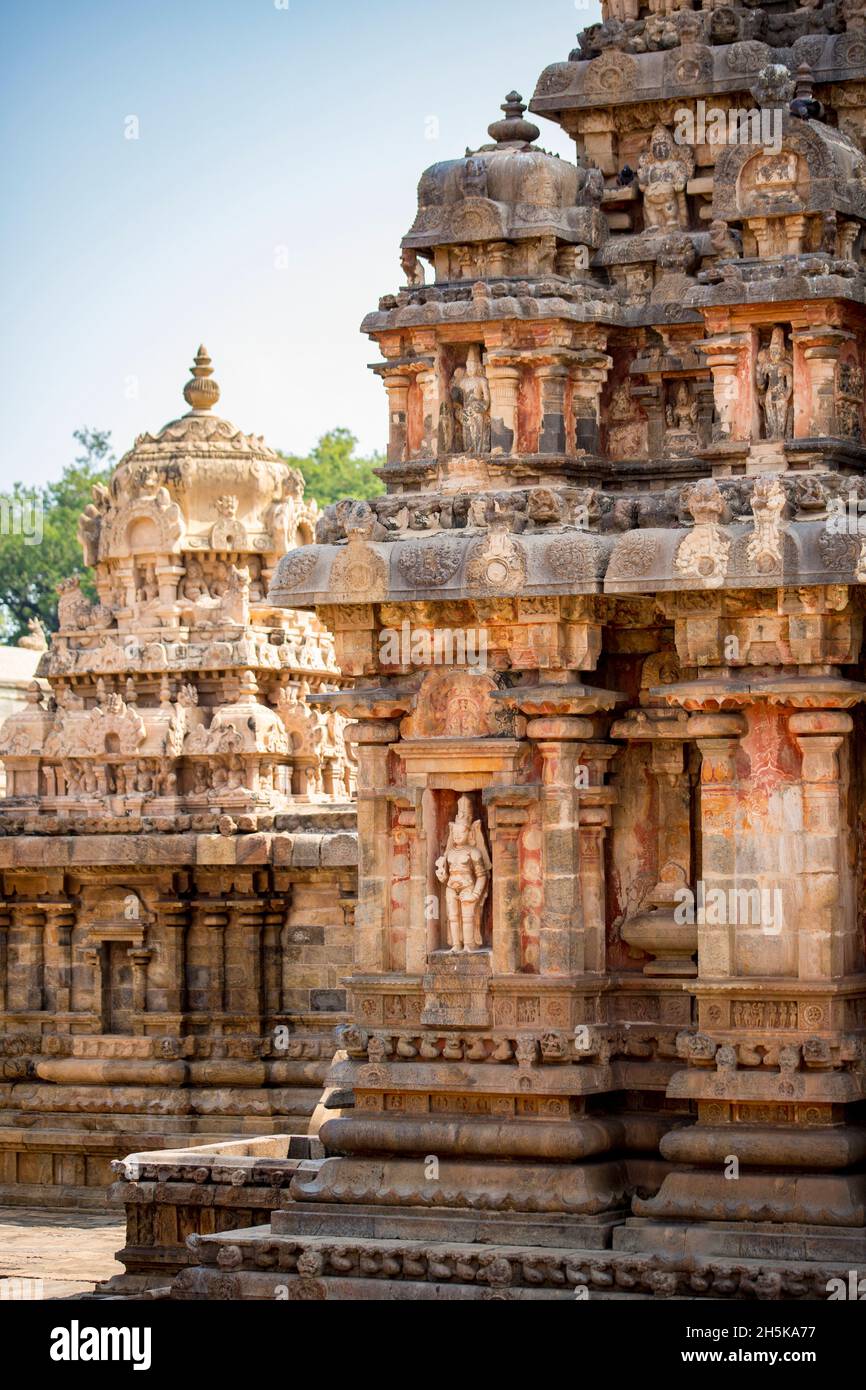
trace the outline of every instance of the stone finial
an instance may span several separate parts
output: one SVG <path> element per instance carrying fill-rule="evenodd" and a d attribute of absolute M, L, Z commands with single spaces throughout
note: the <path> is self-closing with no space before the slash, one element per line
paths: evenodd
<path fill-rule="evenodd" d="M 198 349 L 192 369 L 192 377 L 186 384 L 183 391 L 184 398 L 194 411 L 209 411 L 219 401 L 220 389 L 217 383 L 210 379 L 213 374 L 212 361 L 203 343 Z"/>
<path fill-rule="evenodd" d="M 790 110 L 791 114 L 801 119 L 823 119 L 824 113 L 824 108 L 822 103 L 814 98 L 813 91 L 813 75 L 811 67 L 805 62 L 798 66 L 796 74 L 796 83 L 794 97 L 790 104 Z"/>
<path fill-rule="evenodd" d="M 505 114 L 505 119 L 497 120 L 488 127 L 488 133 L 497 144 L 516 143 L 531 143 L 539 137 L 540 129 L 531 122 L 522 118 L 527 108 L 520 93 L 512 91 L 506 97 L 501 109 Z"/>

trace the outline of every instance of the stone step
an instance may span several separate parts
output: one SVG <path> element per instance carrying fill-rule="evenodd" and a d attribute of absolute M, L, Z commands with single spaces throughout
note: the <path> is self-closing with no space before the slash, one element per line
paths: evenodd
<path fill-rule="evenodd" d="M 721 1222 L 716 1223 L 656 1222 L 646 1218 L 631 1218 L 613 1233 L 612 1249 L 626 1253 L 651 1253 L 700 1258 L 773 1259 L 808 1262 L 844 1260 L 862 1268 L 866 1259 L 866 1232 L 862 1229 L 811 1225 L 799 1226 L 781 1224 Z"/>
<path fill-rule="evenodd" d="M 596 1299 L 662 1297 L 682 1299 L 828 1299 L 834 1280 L 849 1283 L 850 1264 L 747 1258 L 736 1262 L 691 1256 L 678 1260 L 668 1254 L 468 1242 L 457 1239 L 407 1240 L 332 1235 L 325 1224 L 320 1235 L 281 1234 L 266 1226 L 188 1238 L 194 1264 L 179 1273 L 172 1285 L 172 1298 L 245 1300 L 370 1299 L 384 1300 L 447 1299 Z"/>
<path fill-rule="evenodd" d="M 472 1244 L 496 1245 L 509 1244 L 538 1248 L 587 1249 L 598 1250 L 610 1247 L 612 1231 L 626 1218 L 626 1210 L 608 1212 L 595 1216 L 575 1216 L 559 1213 L 531 1213 L 471 1210 L 449 1207 L 395 1207 L 331 1203 L 296 1202 L 274 1214 L 272 1228 L 274 1235 L 318 1236 L 321 1232 L 349 1239 L 416 1240 L 422 1241 L 457 1240 Z"/>

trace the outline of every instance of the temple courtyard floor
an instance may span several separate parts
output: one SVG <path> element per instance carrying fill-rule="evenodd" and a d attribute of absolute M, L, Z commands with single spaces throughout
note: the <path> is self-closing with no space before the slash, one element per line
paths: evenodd
<path fill-rule="evenodd" d="M 28 1207 L 0 1206 L 0 1300 L 24 1298 L 77 1298 L 92 1291 L 95 1283 L 124 1271 L 115 1258 L 115 1253 L 124 1245 L 125 1229 L 122 1210 L 101 1212 L 50 1210 Z"/>

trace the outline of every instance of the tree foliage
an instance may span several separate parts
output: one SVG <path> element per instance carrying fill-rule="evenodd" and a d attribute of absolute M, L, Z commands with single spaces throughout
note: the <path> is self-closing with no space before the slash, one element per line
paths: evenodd
<path fill-rule="evenodd" d="M 115 462 L 109 432 L 84 428 L 73 433 L 81 452 L 57 480 L 38 488 L 19 481 L 8 492 L 0 493 L 0 641 L 13 644 L 28 631 L 28 620 L 38 618 L 47 632 L 57 630 L 57 584 L 69 575 L 80 574 L 84 591 L 95 599 L 91 572 L 86 569 L 76 531 L 80 515 L 91 500 L 93 483 L 107 483 Z M 368 458 L 356 456 L 357 439 L 349 429 L 339 427 L 322 435 L 308 457 L 284 456 L 304 477 L 307 495 L 316 499 L 322 507 L 346 497 L 369 497 L 385 490 L 373 470 L 384 461 L 378 453 Z M 41 517 L 41 537 L 31 523 L 33 517 Z"/>
<path fill-rule="evenodd" d="M 28 631 L 28 620 L 38 617 L 47 632 L 57 629 L 57 584 L 72 574 L 81 574 L 84 588 L 94 597 L 92 578 L 85 568 L 77 534 L 78 518 L 90 500 L 94 482 L 106 482 L 115 461 L 111 450 L 110 433 L 86 428 L 73 432 L 81 452 L 64 470 L 60 478 L 39 488 L 19 482 L 10 491 L 0 494 L 0 640 L 13 644 Z"/>
<path fill-rule="evenodd" d="M 301 471 L 305 481 L 307 497 L 315 498 L 321 507 L 347 497 L 366 498 L 384 492 L 384 486 L 373 470 L 385 462 L 379 453 L 367 458 L 355 456 L 357 440 L 350 430 L 339 427 L 324 433 L 307 458 L 284 455 L 287 462 Z"/>

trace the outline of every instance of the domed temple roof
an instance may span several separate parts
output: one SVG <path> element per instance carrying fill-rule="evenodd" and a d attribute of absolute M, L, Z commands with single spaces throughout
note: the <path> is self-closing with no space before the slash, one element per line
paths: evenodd
<path fill-rule="evenodd" d="M 192 409 L 154 434 L 142 433 L 120 461 L 107 488 L 96 488 L 93 504 L 84 511 L 79 534 L 89 564 L 152 546 L 139 544 L 145 530 L 161 534 L 169 551 L 203 548 L 240 553 L 284 553 L 290 545 L 311 541 L 317 512 L 315 501 L 303 502 L 303 478 L 258 436 L 244 433 L 230 422 L 211 413 L 221 394 L 206 347 L 200 345 L 183 395 Z M 130 524 L 138 528 L 131 538 Z"/>
<path fill-rule="evenodd" d="M 586 205 L 594 200 L 580 196 L 587 187 L 587 171 L 533 146 L 540 133 L 537 126 L 524 119 L 525 106 L 518 92 L 510 92 L 502 106 L 505 116 L 488 127 L 493 142 L 456 159 L 435 163 L 422 174 L 418 188 L 418 214 L 402 246 L 426 252 L 438 245 L 553 235 L 570 243 L 586 239 Z"/>

